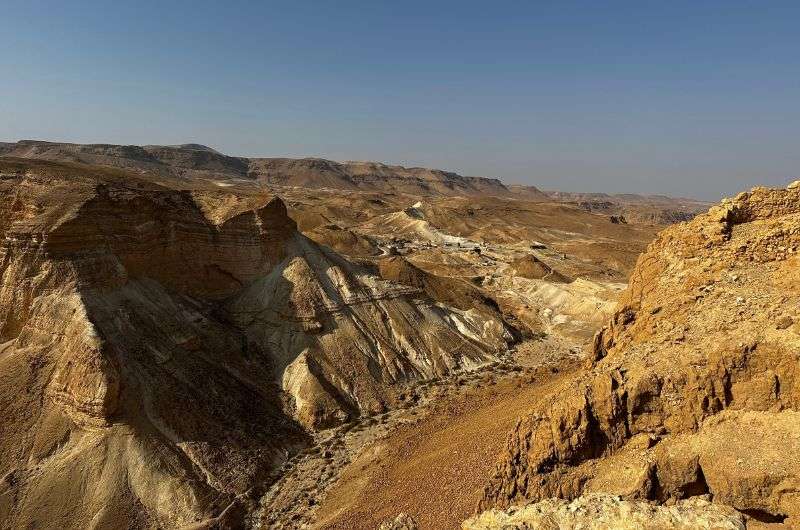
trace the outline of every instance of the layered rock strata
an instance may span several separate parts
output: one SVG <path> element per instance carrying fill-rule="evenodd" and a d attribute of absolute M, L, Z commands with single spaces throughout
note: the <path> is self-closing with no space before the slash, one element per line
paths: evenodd
<path fill-rule="evenodd" d="M 264 200 L 253 209 L 251 200 L 216 214 L 194 194 L 154 183 L 149 177 L 111 169 L 13 160 L 0 163 L 0 412 L 0 528 L 179 527 L 185 525 L 241 524 L 262 489 L 269 485 L 287 459 L 310 443 L 309 431 L 385 410 L 393 405 L 393 386 L 483 364 L 505 349 L 512 336 L 502 317 L 481 308 L 454 309 L 434 302 L 419 289 L 386 281 L 299 234 L 281 199 Z"/>

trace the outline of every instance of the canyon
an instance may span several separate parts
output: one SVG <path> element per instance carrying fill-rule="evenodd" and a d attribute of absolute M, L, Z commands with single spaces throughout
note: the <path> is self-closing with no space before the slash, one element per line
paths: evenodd
<path fill-rule="evenodd" d="M 0 528 L 601 528 L 789 528 L 799 520 L 796 359 L 800 342 L 797 284 L 800 279 L 800 183 L 784 189 L 755 188 L 717 205 L 669 197 L 551 192 L 446 171 L 364 162 L 227 156 L 203 145 L 124 146 L 21 141 L 0 146 Z"/>

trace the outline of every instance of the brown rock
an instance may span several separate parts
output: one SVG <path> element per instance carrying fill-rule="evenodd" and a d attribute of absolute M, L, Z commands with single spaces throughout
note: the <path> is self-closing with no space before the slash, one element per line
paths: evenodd
<path fill-rule="evenodd" d="M 379 530 L 418 530 L 419 527 L 413 517 L 405 513 L 400 513 L 394 519 L 386 521 L 380 525 Z"/>
<path fill-rule="evenodd" d="M 772 322 L 769 316 L 797 306 L 800 301 L 797 263 L 787 264 L 778 248 L 800 246 L 800 188 L 785 190 L 758 188 L 711 209 L 709 213 L 663 231 L 640 258 L 614 317 L 594 341 L 594 364 L 550 401 L 534 405 L 534 413 L 522 420 L 509 438 L 507 450 L 486 489 L 482 507 L 505 506 L 527 500 L 535 501 L 555 496 L 570 499 L 590 491 L 604 491 L 663 502 L 706 494 L 764 521 L 800 517 L 800 499 L 794 493 L 800 470 L 795 444 L 800 438 L 800 424 L 793 419 L 800 409 L 799 338 L 779 331 L 784 321 Z M 631 446 L 644 434 L 659 443 L 637 451 Z M 739 280 L 719 285 L 721 267 Z M 617 482 L 613 476 L 630 467 L 631 479 Z M 715 284 L 695 301 L 698 287 Z M 736 304 L 737 298 L 759 303 Z"/>
<path fill-rule="evenodd" d="M 307 431 L 383 411 L 395 405 L 392 385 L 440 376 L 457 369 L 471 369 L 494 359 L 514 340 L 500 314 L 485 309 L 435 304 L 420 288 L 386 280 L 300 234 L 282 199 L 260 195 L 230 200 L 172 188 L 174 182 L 164 177 L 105 168 L 2 158 L 0 162 L 0 386 L 0 476 L 13 476 L 0 489 L 2 524 L 13 528 L 176 527 L 194 524 L 240 524 L 248 509 L 241 497 L 272 482 L 287 460 L 312 442 Z M 198 150 L 190 163 L 238 168 L 241 162 Z M 145 156 L 132 147 L 129 156 Z"/>
<path fill-rule="evenodd" d="M 625 501 L 616 496 L 593 494 L 578 498 L 571 502 L 558 499 L 549 499 L 525 506 L 515 506 L 503 511 L 495 509 L 487 511 L 462 523 L 462 530 L 525 530 L 529 529 L 556 530 L 567 528 L 579 528 L 589 530 L 603 530 L 612 528 L 619 530 L 692 530 L 700 528 L 712 528 L 718 530 L 745 530 L 745 518 L 731 507 L 721 506 L 698 498 L 673 502 L 668 506 L 657 506 L 641 501 Z"/>

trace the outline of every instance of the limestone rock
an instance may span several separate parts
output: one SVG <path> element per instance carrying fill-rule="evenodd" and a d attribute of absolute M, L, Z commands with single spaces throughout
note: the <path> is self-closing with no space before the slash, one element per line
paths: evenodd
<path fill-rule="evenodd" d="M 381 524 L 379 530 L 419 530 L 419 527 L 413 517 L 405 513 L 400 513 L 392 520 L 388 520 Z"/>
<path fill-rule="evenodd" d="M 261 489 L 269 486 L 288 459 L 312 443 L 309 431 L 394 407 L 393 385 L 476 367 L 495 359 L 514 338 L 499 314 L 480 307 L 455 308 L 432 301 L 420 288 L 389 281 L 300 235 L 282 200 L 257 195 L 240 200 L 203 200 L 203 192 L 175 189 L 160 177 L 108 168 L 0 158 L 0 456 L 0 528 L 147 528 L 218 524 L 222 517 L 236 527 Z M 190 156 L 214 166 L 239 163 L 196 148 Z M 133 149 L 129 156 L 146 157 L 146 152 Z"/>
<path fill-rule="evenodd" d="M 558 391 L 557 399 L 535 405 L 509 437 L 506 451 L 486 489 L 482 508 L 556 497 L 572 499 L 586 492 L 599 491 L 663 502 L 706 494 L 760 520 L 796 522 L 800 516 L 800 498 L 794 493 L 800 485 L 800 448 L 795 447 L 800 435 L 800 424 L 794 419 L 800 409 L 800 338 L 783 317 L 797 318 L 800 305 L 800 260 L 793 249 L 800 247 L 800 187 L 787 190 L 757 188 L 725 202 L 693 220 L 664 230 L 640 257 L 613 317 L 594 340 L 593 365 Z"/>
<path fill-rule="evenodd" d="M 697 529 L 718 530 L 745 530 L 744 517 L 733 509 L 696 498 L 680 501 L 670 506 L 658 506 L 642 501 L 626 501 L 612 495 L 591 494 L 576 499 L 571 502 L 559 499 L 547 499 L 534 504 L 512 507 L 506 510 L 491 509 L 464 522 L 461 528 L 465 530 L 558 530 L 568 528 L 579 528 L 587 530 L 693 530 Z"/>

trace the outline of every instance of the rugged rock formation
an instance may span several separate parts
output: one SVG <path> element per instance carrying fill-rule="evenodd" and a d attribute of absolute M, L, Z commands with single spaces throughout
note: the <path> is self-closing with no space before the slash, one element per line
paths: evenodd
<path fill-rule="evenodd" d="M 558 399 L 536 405 L 532 414 L 520 421 L 508 440 L 507 450 L 485 492 L 484 507 L 557 497 L 570 499 L 587 492 L 600 491 L 663 502 L 706 494 L 760 521 L 800 521 L 800 387 L 798 381 L 800 278 L 800 182 L 784 190 L 757 188 L 728 200 L 692 220 L 663 231 L 639 259 L 611 323 L 595 337 L 592 367 L 558 391 Z"/>
<path fill-rule="evenodd" d="M 713 504 L 704 499 L 696 498 L 679 501 L 671 506 L 658 506 L 642 501 L 626 501 L 612 495 L 592 494 L 570 502 L 560 499 L 549 499 L 521 507 L 512 507 L 505 511 L 495 509 L 489 510 L 464 522 L 462 526 L 463 530 L 554 530 L 578 528 L 588 530 L 695 530 L 699 529 L 714 530 L 745 530 L 745 518 L 732 508 Z"/>
<path fill-rule="evenodd" d="M 420 289 L 389 282 L 300 235 L 281 200 L 204 200 L 197 192 L 179 191 L 151 181 L 155 177 L 113 169 L 6 159 L 0 161 L 0 421 L 0 528 L 172 527 L 239 523 L 288 457 L 309 444 L 308 430 L 385 410 L 393 404 L 392 385 L 480 365 L 505 349 L 512 336 L 498 316 L 475 308 L 461 310 L 434 303 Z"/>

